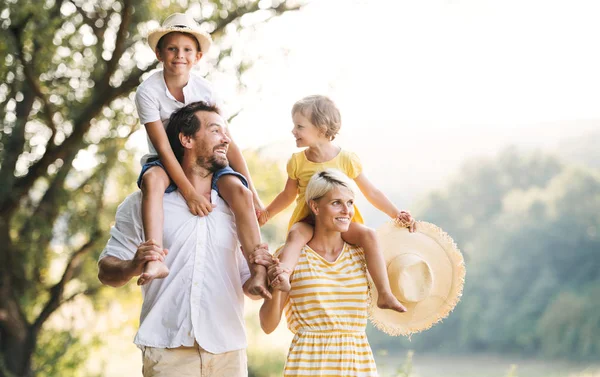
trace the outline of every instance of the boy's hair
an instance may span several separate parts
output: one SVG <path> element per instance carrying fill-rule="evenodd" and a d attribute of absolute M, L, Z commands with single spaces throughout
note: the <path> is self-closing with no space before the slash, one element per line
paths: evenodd
<path fill-rule="evenodd" d="M 180 141 L 179 136 L 180 133 L 186 136 L 192 136 L 202 127 L 199 119 L 195 114 L 200 111 L 214 112 L 220 115 L 220 110 L 216 105 L 207 103 L 202 101 L 197 102 L 193 102 L 177 110 L 170 116 L 166 130 L 166 131 L 170 145 L 178 161 L 181 163 L 183 157 L 184 149 Z"/>
<path fill-rule="evenodd" d="M 158 41 L 156 47 L 156 49 L 160 51 L 163 47 L 164 39 L 168 36 L 175 33 L 185 35 L 189 37 L 195 41 L 197 50 L 199 52 L 201 52 L 201 49 L 200 44 L 196 37 L 195 37 L 191 34 L 183 32 L 178 31 L 174 31 L 166 34 L 161 37 Z"/>
<path fill-rule="evenodd" d="M 297 113 L 299 113 L 308 118 L 313 125 L 325 133 L 325 136 L 332 140 L 334 140 L 341 127 L 341 114 L 333 101 L 328 97 L 321 95 L 312 95 L 303 98 L 294 104 L 292 110 L 292 116 Z"/>
<path fill-rule="evenodd" d="M 333 168 L 329 168 L 316 173 L 310 179 L 305 192 L 305 197 L 307 204 L 312 200 L 317 200 L 326 195 L 328 192 L 337 187 L 344 187 L 351 191 L 354 195 L 356 194 L 350 178 L 339 170 Z"/>

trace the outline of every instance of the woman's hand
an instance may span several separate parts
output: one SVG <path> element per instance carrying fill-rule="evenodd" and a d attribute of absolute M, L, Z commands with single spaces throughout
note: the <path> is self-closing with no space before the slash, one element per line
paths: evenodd
<path fill-rule="evenodd" d="M 269 281 L 272 288 L 277 289 L 283 292 L 289 292 L 291 289 L 290 277 L 291 271 L 289 268 L 284 267 L 281 263 L 278 258 L 273 258 L 273 263 L 268 267 L 267 272 Z"/>

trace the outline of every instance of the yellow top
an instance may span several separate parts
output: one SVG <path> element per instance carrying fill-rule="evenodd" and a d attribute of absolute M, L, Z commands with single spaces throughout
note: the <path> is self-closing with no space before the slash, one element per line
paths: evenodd
<path fill-rule="evenodd" d="M 306 202 L 305 197 L 306 187 L 311 177 L 318 172 L 330 168 L 334 168 L 340 170 L 353 180 L 362 173 L 362 164 L 356 154 L 342 149 L 337 156 L 330 160 L 325 162 L 318 163 L 310 161 L 306 158 L 304 151 L 294 153 L 287 163 L 287 171 L 289 178 L 298 181 L 298 195 L 296 201 L 296 206 L 289 222 L 288 229 L 294 224 L 304 219 L 310 214 L 310 210 Z M 354 208 L 355 213 L 352 219 L 353 222 L 364 224 L 364 220 L 355 204 Z"/>
<path fill-rule="evenodd" d="M 367 276 L 365 256 L 361 248 L 346 244 L 335 262 L 329 262 L 307 245 L 303 248 L 298 262 L 290 278 L 291 290 L 285 305 L 285 311 L 288 327 L 295 335 L 289 349 L 283 376 L 373 377 L 378 375 L 371 349 L 365 333 L 368 316 L 368 302 L 371 288 Z"/>

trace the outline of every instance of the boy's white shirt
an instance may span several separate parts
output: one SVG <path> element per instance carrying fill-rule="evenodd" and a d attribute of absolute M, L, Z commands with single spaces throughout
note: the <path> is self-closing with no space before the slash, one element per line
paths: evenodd
<path fill-rule="evenodd" d="M 158 70 L 141 83 L 138 87 L 135 97 L 135 102 L 139 118 L 142 125 L 159 120 L 161 120 L 165 128 L 172 113 L 178 109 L 190 103 L 198 101 L 203 101 L 220 106 L 221 102 L 209 81 L 191 72 L 188 83 L 183 89 L 185 103 L 176 100 L 169 91 L 164 80 L 163 70 Z M 147 162 L 149 158 L 158 157 L 156 150 L 147 135 L 148 147 L 149 153 L 142 157 L 141 164 L 143 165 Z"/>
<path fill-rule="evenodd" d="M 176 191 L 164 195 L 164 223 L 163 246 L 169 250 L 165 263 L 171 272 L 165 279 L 157 279 L 142 287 L 143 301 L 140 318 L 140 326 L 133 342 L 139 347 L 174 348 L 182 346 L 192 347 L 195 341 L 206 351 L 217 354 L 247 348 L 247 343 L 244 324 L 244 300 L 243 285 L 251 275 L 239 246 L 233 214 L 227 204 L 212 189 L 211 202 L 217 205 L 208 216 L 200 217 L 191 214 L 182 196 Z M 144 240 L 141 213 L 141 192 L 137 191 L 125 199 L 117 209 L 115 225 L 111 229 L 111 236 L 99 259 L 110 256 L 125 260 L 133 259 L 138 245 Z"/>

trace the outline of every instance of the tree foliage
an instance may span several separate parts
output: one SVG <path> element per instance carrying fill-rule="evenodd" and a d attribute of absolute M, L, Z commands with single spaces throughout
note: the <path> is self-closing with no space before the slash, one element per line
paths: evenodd
<path fill-rule="evenodd" d="M 157 64 L 136 59 L 146 49 L 143 34 L 171 12 L 194 8 L 203 28 L 212 33 L 221 59 L 208 67 L 208 71 L 231 69 L 231 58 L 224 67 L 220 63 L 232 53 L 232 47 L 225 37 L 234 35 L 253 18 L 263 21 L 299 6 L 283 1 L 264 2 L 239 0 L 187 2 L 149 2 L 137 0 L 4 0 L 0 5 L 0 58 L 0 115 L 3 125 L 0 134 L 0 249 L 0 376 L 17 376 L 46 375 L 44 363 L 74 367 L 78 357 L 46 350 L 35 353 L 42 347 L 50 347 L 55 350 L 76 343 L 67 332 L 55 332 L 56 336 L 45 336 L 47 322 L 61 306 L 77 297 L 97 294 L 99 288 L 96 276 L 95 259 L 105 242 L 116 204 L 134 188 L 135 173 L 131 169 L 133 151 L 127 143 L 130 136 L 139 126 L 132 101 L 132 91 Z M 236 74 L 240 72 L 249 62 L 233 61 Z"/>
<path fill-rule="evenodd" d="M 598 308 L 600 288 L 600 177 L 597 172 L 563 165 L 556 158 L 538 153 L 527 154 L 510 149 L 495 159 L 470 163 L 462 170 L 455 181 L 444 191 L 435 192 L 428 196 L 418 217 L 439 225 L 453 237 L 465 255 L 467 266 L 467 278 L 462 300 L 454 312 L 441 324 L 424 333 L 413 336 L 410 347 L 420 350 L 454 352 L 496 352 L 580 359 L 594 359 L 600 354 L 600 320 Z M 373 333 L 376 344 L 389 347 L 392 341 Z"/>

